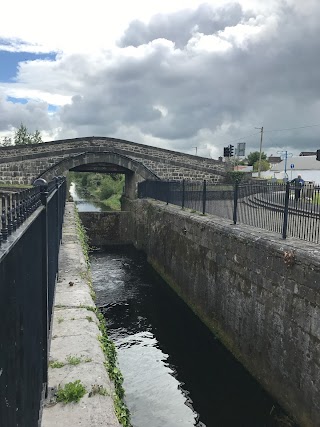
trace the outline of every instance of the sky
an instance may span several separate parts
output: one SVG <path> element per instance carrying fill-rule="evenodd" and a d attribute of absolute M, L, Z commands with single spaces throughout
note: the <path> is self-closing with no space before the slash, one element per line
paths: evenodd
<path fill-rule="evenodd" d="M 260 130 L 263 125 L 263 152 L 276 156 L 283 150 L 293 154 L 320 149 L 320 2 L 316 0 L 220 0 L 206 2 L 195 0 L 119 0 L 115 2 L 72 0 L 11 0 L 1 5 L 0 24 L 0 137 L 12 135 L 22 122 L 32 132 L 40 130 L 45 141 L 86 136 L 107 136 L 208 157 L 217 158 L 223 154 L 223 146 L 246 142 L 246 153 L 259 150 Z"/>

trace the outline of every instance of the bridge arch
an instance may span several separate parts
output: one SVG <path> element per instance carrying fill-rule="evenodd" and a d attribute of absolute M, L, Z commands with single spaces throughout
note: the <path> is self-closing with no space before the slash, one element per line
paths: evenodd
<path fill-rule="evenodd" d="M 53 165 L 38 176 L 47 180 L 50 181 L 56 176 L 64 175 L 69 171 L 85 172 L 108 173 L 121 173 L 125 175 L 125 196 L 129 198 L 135 198 L 137 183 L 146 179 L 157 180 L 161 179 L 157 175 L 141 163 L 124 155 L 109 151 L 100 152 L 93 152 L 87 151 L 63 159 Z"/>

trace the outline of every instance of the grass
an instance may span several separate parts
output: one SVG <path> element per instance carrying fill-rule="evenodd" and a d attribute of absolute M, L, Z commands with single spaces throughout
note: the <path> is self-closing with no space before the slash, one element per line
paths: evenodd
<path fill-rule="evenodd" d="M 86 390 L 84 386 L 79 379 L 75 381 L 66 384 L 63 388 L 60 385 L 59 387 L 56 394 L 57 402 L 62 402 L 66 404 L 68 403 L 75 402 L 79 402 L 82 397 L 86 394 Z"/>
<path fill-rule="evenodd" d="M 94 384 L 93 383 L 91 391 L 89 393 L 89 397 L 91 397 L 98 394 L 98 395 L 107 396 L 110 394 L 108 392 L 102 385 Z"/>
<path fill-rule="evenodd" d="M 102 203 L 113 210 L 121 210 L 121 204 L 120 200 L 121 198 L 121 194 L 113 194 L 112 196 L 105 200 L 102 200 Z"/>
<path fill-rule="evenodd" d="M 0 188 L 13 188 L 26 189 L 33 188 L 33 186 L 32 185 L 22 184 L 14 184 L 4 183 L 0 183 Z"/>
<path fill-rule="evenodd" d="M 115 391 L 113 394 L 113 398 L 115 410 L 117 417 L 119 421 L 123 427 L 131 427 L 130 417 L 130 413 L 123 400 L 124 395 L 123 382 L 123 377 L 118 367 L 116 350 L 115 346 L 108 336 L 107 332 L 106 323 L 105 319 L 102 313 L 97 310 L 97 315 L 99 322 L 99 327 L 101 334 L 99 338 L 101 345 L 101 347 L 106 357 L 105 366 L 108 372 L 110 379 L 114 382 Z"/>
<path fill-rule="evenodd" d="M 82 360 L 81 357 L 69 355 L 69 357 L 68 355 L 66 359 L 68 363 L 69 364 L 75 366 L 81 363 Z"/>
<path fill-rule="evenodd" d="M 54 362 L 49 362 L 49 367 L 53 368 L 53 369 L 57 368 L 61 368 L 66 365 L 64 364 L 66 363 L 59 361 L 52 361 Z"/>

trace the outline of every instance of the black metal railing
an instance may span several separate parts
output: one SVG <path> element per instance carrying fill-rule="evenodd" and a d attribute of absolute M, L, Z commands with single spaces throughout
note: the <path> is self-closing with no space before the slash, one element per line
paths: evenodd
<path fill-rule="evenodd" d="M 58 255 L 62 232 L 62 226 L 66 194 L 66 180 L 60 177 L 47 185 L 44 180 L 37 180 L 35 187 L 25 190 L 0 192 L 1 224 L 0 234 L 1 238 L 0 249 L 0 417 L 0 426 L 13 427 L 32 427 L 38 425 L 41 400 L 46 392 L 48 360 L 49 332 L 58 263 Z"/>
<path fill-rule="evenodd" d="M 316 243 L 320 243 L 320 188 L 308 183 L 301 187 L 289 183 L 257 182 L 228 184 L 214 184 L 206 182 L 172 181 L 155 181 L 147 180 L 138 184 L 138 198 L 151 198 L 173 204 L 206 214 L 210 213 L 230 220 L 235 224 L 241 223 L 281 234 L 284 239 L 289 236 L 294 237 Z"/>

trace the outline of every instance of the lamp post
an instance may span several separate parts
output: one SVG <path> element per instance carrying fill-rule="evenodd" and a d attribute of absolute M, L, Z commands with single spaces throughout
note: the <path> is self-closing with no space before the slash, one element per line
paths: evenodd
<path fill-rule="evenodd" d="M 263 134 L 263 125 L 261 128 L 255 127 L 255 129 L 260 129 L 261 136 L 260 141 L 259 160 L 258 169 L 258 178 L 261 178 L 261 164 L 262 150 Z"/>

